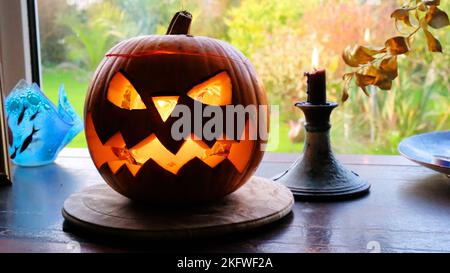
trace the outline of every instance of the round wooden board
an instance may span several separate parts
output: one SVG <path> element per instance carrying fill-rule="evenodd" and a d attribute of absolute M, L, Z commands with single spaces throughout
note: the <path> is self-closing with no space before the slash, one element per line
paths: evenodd
<path fill-rule="evenodd" d="M 175 239 L 216 236 L 256 228 L 280 219 L 291 211 L 294 201 L 292 193 L 284 186 L 267 179 L 253 176 L 247 183 L 238 190 L 218 202 L 206 205 L 196 206 L 186 206 L 175 208 L 169 208 L 137 204 L 117 193 L 105 184 L 92 186 L 70 196 L 64 203 L 63 216 L 68 222 L 89 232 L 111 235 L 129 238 L 164 239 Z"/>

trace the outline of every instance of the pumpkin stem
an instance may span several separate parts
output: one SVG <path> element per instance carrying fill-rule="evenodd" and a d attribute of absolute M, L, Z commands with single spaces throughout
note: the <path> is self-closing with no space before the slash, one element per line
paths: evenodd
<path fill-rule="evenodd" d="M 177 35 L 181 34 L 188 35 L 190 30 L 190 27 L 192 19 L 192 14 L 187 11 L 180 11 L 176 13 L 172 19 L 167 31 L 166 35 Z"/>

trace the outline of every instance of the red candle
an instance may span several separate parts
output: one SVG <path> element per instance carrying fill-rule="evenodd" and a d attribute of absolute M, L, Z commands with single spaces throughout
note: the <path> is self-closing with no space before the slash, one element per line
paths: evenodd
<path fill-rule="evenodd" d="M 314 105 L 321 105 L 326 104 L 326 73 L 324 69 L 320 70 L 316 70 L 312 73 L 306 72 L 305 75 L 307 78 L 307 102 Z"/>

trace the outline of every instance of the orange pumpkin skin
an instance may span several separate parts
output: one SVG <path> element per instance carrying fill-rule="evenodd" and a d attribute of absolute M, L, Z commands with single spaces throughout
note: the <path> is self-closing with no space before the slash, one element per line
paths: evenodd
<path fill-rule="evenodd" d="M 265 143 L 259 134 L 256 140 L 245 139 L 235 143 L 226 157 L 212 167 L 199 157 L 195 157 L 180 166 L 176 171 L 171 171 L 160 162 L 166 159 L 155 156 L 139 163 L 132 161 L 122 154 L 129 154 L 153 137 L 161 143 L 167 155 L 176 156 L 187 140 L 176 141 L 170 136 L 171 124 L 178 118 L 170 117 L 164 122 L 156 109 L 153 98 L 163 96 L 179 96 L 177 103 L 187 105 L 192 108 L 192 99 L 186 95 L 193 87 L 222 72 L 226 72 L 231 82 L 232 90 L 232 105 L 267 105 L 264 89 L 249 61 L 237 50 L 225 42 L 209 38 L 180 34 L 178 35 L 157 35 L 137 37 L 119 43 L 108 52 L 94 74 L 85 102 L 85 125 L 87 141 L 91 156 L 97 168 L 104 179 L 114 190 L 131 199 L 145 202 L 170 203 L 196 203 L 217 200 L 236 190 L 246 182 L 255 171 L 263 156 L 261 145 Z M 108 94 L 111 82 L 118 73 L 124 75 L 140 96 L 146 109 L 129 110 L 118 107 L 108 100 Z M 211 149 L 216 141 L 204 141 L 200 144 L 206 149 Z M 124 147 L 119 154 L 112 147 L 121 141 Z M 116 142 L 118 135 L 121 140 Z"/>

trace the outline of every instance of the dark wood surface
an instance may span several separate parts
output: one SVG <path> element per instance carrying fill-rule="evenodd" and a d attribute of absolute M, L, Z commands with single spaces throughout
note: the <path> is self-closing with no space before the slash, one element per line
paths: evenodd
<path fill-rule="evenodd" d="M 165 252 L 176 251 L 209 252 L 368 252 L 380 250 L 382 252 L 450 252 L 450 178 L 415 164 L 399 156 L 342 155 L 338 157 L 345 165 L 369 181 L 372 185 L 370 194 L 360 199 L 333 203 L 314 203 L 296 202 L 292 213 L 279 222 L 256 231 L 203 241 L 119 242 L 109 238 L 90 237 L 66 225 L 67 232 L 63 231 L 63 219 L 61 215 L 61 208 L 65 199 L 71 194 L 87 186 L 103 182 L 94 167 L 86 151 L 82 149 L 65 149 L 54 164 L 37 168 L 13 168 L 14 186 L 0 187 L 0 252 L 96 252 L 151 251 Z M 270 177 L 286 169 L 297 156 L 289 154 L 267 154 L 257 172 L 259 176 Z"/>

